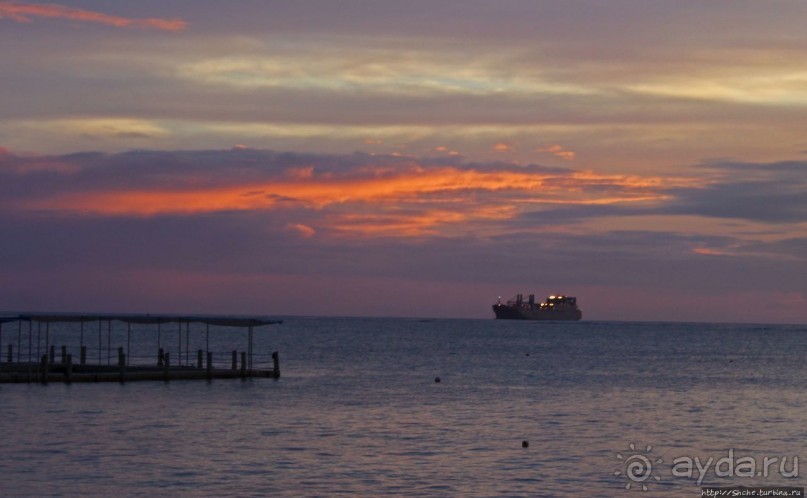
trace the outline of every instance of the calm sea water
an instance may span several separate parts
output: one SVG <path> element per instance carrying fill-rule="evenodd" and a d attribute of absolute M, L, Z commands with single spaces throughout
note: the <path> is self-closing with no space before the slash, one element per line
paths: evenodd
<path fill-rule="evenodd" d="M 807 326 L 781 326 L 604 322 L 548 323 L 471 320 L 288 318 L 283 325 L 261 328 L 256 333 L 256 352 L 280 351 L 283 378 L 269 379 L 88 384 L 0 385 L 0 495 L 5 496 L 383 496 L 700 496 L 699 478 L 703 485 L 804 486 L 807 474 Z M 154 351 L 154 330 L 137 328 L 131 336 L 132 355 Z M 242 341 L 242 330 L 213 336 L 211 348 L 227 351 L 228 341 Z M 48 330 L 52 343 L 70 342 L 78 332 L 74 327 Z M 189 348 L 203 347 L 204 332 L 192 329 Z M 179 345 L 178 337 L 165 329 L 160 335 L 164 345 Z M 111 335 L 114 345 L 127 346 L 119 327 Z M 17 330 L 5 327 L 2 342 L 16 341 Z M 98 349 L 98 331 L 90 328 L 86 340 Z M 109 331 L 102 329 L 102 352 Z"/>

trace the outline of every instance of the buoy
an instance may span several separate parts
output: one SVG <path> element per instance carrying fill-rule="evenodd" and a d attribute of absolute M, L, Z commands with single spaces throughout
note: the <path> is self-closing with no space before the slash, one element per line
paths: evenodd
<path fill-rule="evenodd" d="M 434 378 L 435 383 L 439 383 L 441 382 L 441 378 L 439 377 L 435 377 L 435 380 Z"/>
<path fill-rule="evenodd" d="M 525 441 L 522 441 L 522 447 L 525 448 L 529 447 L 529 442 L 527 440 L 523 440 Z"/>

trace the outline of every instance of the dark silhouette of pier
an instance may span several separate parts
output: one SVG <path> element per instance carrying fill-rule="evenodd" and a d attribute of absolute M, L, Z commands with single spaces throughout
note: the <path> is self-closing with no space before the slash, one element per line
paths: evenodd
<path fill-rule="evenodd" d="M 0 383 L 65 382 L 122 382 L 144 380 L 179 380 L 265 377 L 278 379 L 280 375 L 279 352 L 263 355 L 254 351 L 254 328 L 282 323 L 282 321 L 248 317 L 196 316 L 85 314 L 41 314 L 0 315 Z M 235 350 L 215 358 L 209 346 L 212 326 L 214 335 L 220 327 L 233 327 L 247 329 L 246 343 L 241 351 Z M 149 359 L 132 362 L 130 353 L 132 324 L 153 326 L 155 338 L 154 354 Z M 58 347 L 50 341 L 50 328 L 51 324 L 79 324 L 78 347 L 72 352 L 66 344 Z M 190 350 L 190 324 L 205 325 L 205 348 Z M 117 347 L 113 353 L 111 334 L 113 322 L 126 324 L 126 343 Z M 178 345 L 172 350 L 161 342 L 164 324 L 178 333 Z M 97 324 L 97 355 L 88 356 L 88 341 L 93 338 Z M 106 325 L 106 353 L 103 349 L 104 325 Z M 33 324 L 37 325 L 36 344 L 34 344 Z M 183 352 L 183 337 L 186 343 Z"/>

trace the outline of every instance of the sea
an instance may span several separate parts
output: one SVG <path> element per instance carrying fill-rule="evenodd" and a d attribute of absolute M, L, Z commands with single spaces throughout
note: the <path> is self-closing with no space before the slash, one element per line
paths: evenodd
<path fill-rule="evenodd" d="M 0 384 L 0 496 L 189 496 L 615 497 L 699 497 L 706 487 L 804 488 L 807 475 L 807 325 L 604 322 L 532 322 L 473 319 L 283 317 L 283 323 L 254 329 L 254 361 L 278 351 L 282 377 L 202 381 L 18 384 Z M 107 361 L 107 353 L 125 346 L 132 358 L 154 357 L 157 344 L 193 363 L 197 348 L 211 349 L 226 364 L 232 349 L 244 349 L 245 331 L 193 328 L 183 337 L 165 325 L 157 336 L 151 325 L 134 327 L 54 324 L 46 331 L 49 344 L 75 343 L 79 334 L 90 347 L 89 361 Z M 42 347 L 45 331 L 5 324 L 1 341 L 30 347 Z"/>

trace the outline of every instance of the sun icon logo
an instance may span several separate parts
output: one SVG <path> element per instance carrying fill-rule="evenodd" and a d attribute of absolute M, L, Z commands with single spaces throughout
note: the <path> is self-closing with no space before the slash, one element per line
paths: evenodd
<path fill-rule="evenodd" d="M 644 454 L 637 452 L 636 447 L 634 443 L 630 443 L 628 447 L 632 454 L 624 455 L 620 453 L 616 455 L 623 463 L 624 469 L 614 472 L 615 476 L 626 475 L 628 482 L 624 489 L 631 489 L 634 484 L 641 486 L 642 491 L 647 491 L 648 487 L 646 483 L 651 478 L 657 482 L 660 481 L 660 477 L 653 474 L 653 464 L 659 464 L 663 463 L 663 459 L 659 458 L 651 462 L 651 456 L 652 446 L 648 445 L 644 450 Z"/>

